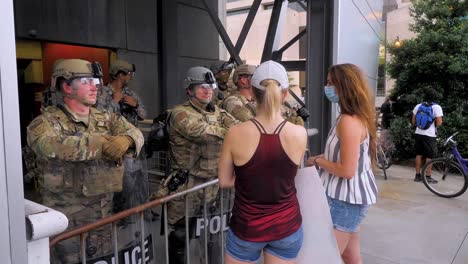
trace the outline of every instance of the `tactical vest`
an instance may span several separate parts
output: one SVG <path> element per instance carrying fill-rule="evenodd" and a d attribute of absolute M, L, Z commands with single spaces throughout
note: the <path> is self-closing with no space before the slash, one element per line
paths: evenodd
<path fill-rule="evenodd" d="M 199 109 L 188 102 L 175 107 L 172 111 L 171 119 L 169 128 L 170 148 L 170 154 L 173 161 L 173 170 L 182 169 L 189 170 L 189 174 L 201 178 L 212 178 L 217 176 L 218 161 L 225 131 L 228 127 L 225 123 L 224 118 L 232 119 L 234 124 L 236 121 L 227 112 L 215 106 L 215 112 L 209 112 Z M 175 119 L 177 115 L 186 112 L 191 120 L 184 120 L 185 127 L 178 127 Z M 206 130 L 202 129 L 206 125 L 215 125 L 213 131 L 219 130 L 219 136 L 211 135 L 206 136 Z M 182 129 L 186 131 L 177 131 Z"/>

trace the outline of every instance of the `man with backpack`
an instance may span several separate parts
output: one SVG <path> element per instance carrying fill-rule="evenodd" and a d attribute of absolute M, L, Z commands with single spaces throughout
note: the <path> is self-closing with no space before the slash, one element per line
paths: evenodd
<path fill-rule="evenodd" d="M 437 145 L 436 141 L 437 127 L 441 126 L 443 113 L 441 106 L 433 102 L 437 97 L 437 92 L 433 89 L 427 89 L 425 95 L 424 102 L 416 105 L 413 111 L 412 124 L 416 126 L 415 137 L 415 150 L 416 154 L 415 165 L 416 173 L 414 181 L 418 182 L 422 181 L 421 173 L 422 161 L 423 156 L 428 162 L 437 155 Z M 438 183 L 438 181 L 432 178 L 431 175 L 426 175 L 428 182 L 434 184 Z"/>

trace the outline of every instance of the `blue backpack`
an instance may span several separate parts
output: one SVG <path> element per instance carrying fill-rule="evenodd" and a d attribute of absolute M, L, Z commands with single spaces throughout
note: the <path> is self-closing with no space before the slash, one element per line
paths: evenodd
<path fill-rule="evenodd" d="M 435 119 L 432 107 L 435 103 L 430 103 L 430 104 L 425 102 L 420 105 L 417 111 L 416 116 L 416 123 L 417 127 L 423 130 L 427 129 L 431 126 Z"/>

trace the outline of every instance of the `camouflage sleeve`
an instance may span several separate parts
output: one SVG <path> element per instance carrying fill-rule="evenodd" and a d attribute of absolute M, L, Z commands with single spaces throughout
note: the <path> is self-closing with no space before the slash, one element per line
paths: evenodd
<path fill-rule="evenodd" d="M 144 137 L 141 131 L 129 122 L 122 116 L 114 113 L 111 113 L 111 134 L 114 135 L 125 135 L 130 137 L 133 139 L 135 146 L 135 156 L 138 156 L 144 143 Z"/>
<path fill-rule="evenodd" d="M 204 119 L 193 114 L 187 111 L 179 110 L 174 110 L 171 114 L 170 123 L 170 127 L 175 130 L 179 133 L 184 137 L 191 141 L 199 143 L 205 143 L 216 142 L 220 140 L 218 139 L 223 139 L 227 130 L 226 128 L 219 125 L 211 124 L 207 123 Z"/>
<path fill-rule="evenodd" d="M 55 127 L 42 115 L 31 122 L 31 123 L 27 128 L 27 141 L 32 150 L 40 157 L 53 158 L 70 161 L 80 161 L 100 159 L 102 154 L 102 143 L 100 135 L 94 135 L 87 133 L 83 133 L 79 135 L 63 135 L 59 129 Z"/>
<path fill-rule="evenodd" d="M 119 108 L 120 110 L 118 103 L 114 101 L 111 94 L 108 90 L 109 89 L 107 86 L 103 86 L 98 97 L 96 105 L 96 108 L 103 111 L 107 111 L 115 113 L 119 113 Z"/>
<path fill-rule="evenodd" d="M 136 112 L 139 118 L 144 119 L 146 118 L 146 111 L 143 103 L 140 97 L 134 92 L 132 92 L 132 96 L 136 99 L 137 103 L 137 107 Z"/>
<path fill-rule="evenodd" d="M 226 128 L 230 128 L 232 126 L 240 123 L 240 121 L 224 110 L 221 110 L 222 120 L 223 126 Z"/>
<path fill-rule="evenodd" d="M 292 115 L 286 118 L 287 121 L 292 123 L 296 125 L 304 126 L 304 121 L 300 116 L 296 116 Z"/>
<path fill-rule="evenodd" d="M 227 98 L 225 103 L 223 103 L 224 109 L 234 117 L 238 120 L 242 122 L 247 121 L 253 118 L 254 116 L 250 110 L 245 106 L 244 105 L 241 100 L 235 97 L 232 96 Z"/>

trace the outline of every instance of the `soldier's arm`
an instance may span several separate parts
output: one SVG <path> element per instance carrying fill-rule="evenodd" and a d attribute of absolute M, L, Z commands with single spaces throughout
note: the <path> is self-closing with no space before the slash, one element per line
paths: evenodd
<path fill-rule="evenodd" d="M 119 113 L 119 107 L 118 103 L 114 101 L 108 87 L 104 85 L 101 89 L 96 105 L 96 108 L 103 111 L 107 111 L 117 113 Z"/>
<path fill-rule="evenodd" d="M 234 97 L 230 97 L 225 100 L 229 100 L 225 103 L 225 110 L 233 116 L 233 117 L 241 122 L 244 122 L 249 120 L 253 118 L 254 116 L 250 110 L 246 107 L 244 105 L 240 100 Z"/>
<path fill-rule="evenodd" d="M 32 150 L 40 157 L 54 158 L 69 161 L 80 161 L 100 159 L 102 155 L 102 149 L 103 141 L 101 135 L 92 135 L 87 133 L 83 133 L 79 135 L 62 135 L 60 131 L 53 127 L 45 117 L 39 115 L 27 128 L 27 141 Z"/>
<path fill-rule="evenodd" d="M 135 156 L 139 156 L 138 155 L 144 143 L 144 137 L 141 131 L 129 122 L 122 116 L 114 113 L 111 113 L 111 122 L 110 126 L 111 134 L 114 136 L 120 135 L 124 135 L 129 136 L 133 140 L 135 148 Z"/>
<path fill-rule="evenodd" d="M 171 115 L 170 123 L 171 129 L 173 129 L 189 140 L 199 143 L 207 143 L 219 141 L 219 139 L 223 139 L 227 130 L 227 129 L 220 125 L 216 125 L 207 123 L 206 121 L 191 113 L 186 111 L 180 111 L 174 110 Z"/>
<path fill-rule="evenodd" d="M 287 121 L 292 123 L 296 125 L 304 126 L 304 121 L 300 116 L 292 115 L 286 118 Z"/>
<path fill-rule="evenodd" d="M 137 94 L 133 92 L 132 96 L 136 99 L 137 103 L 136 113 L 140 119 L 145 119 L 146 117 L 146 111 L 143 103 L 141 99 Z"/>
<path fill-rule="evenodd" d="M 222 119 L 223 125 L 225 128 L 230 128 L 230 127 L 240 123 L 238 119 L 237 119 L 233 116 L 227 112 L 223 110 L 221 110 Z M 250 120 L 249 118 L 248 120 Z"/>

